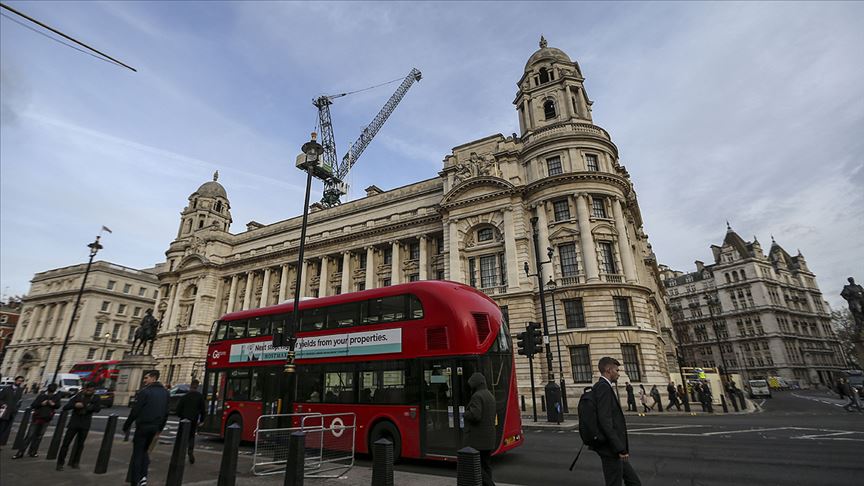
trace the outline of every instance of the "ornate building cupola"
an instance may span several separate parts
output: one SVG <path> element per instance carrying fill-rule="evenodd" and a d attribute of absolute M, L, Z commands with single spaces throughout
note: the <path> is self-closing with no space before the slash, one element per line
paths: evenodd
<path fill-rule="evenodd" d="M 229 201 L 224 187 L 218 181 L 219 171 L 215 171 L 213 180 L 203 184 L 189 196 L 189 203 L 181 214 L 181 222 L 177 237 L 182 238 L 190 236 L 198 231 L 207 229 L 227 232 L 232 221 Z"/>
<path fill-rule="evenodd" d="M 584 90 L 582 74 L 578 64 L 560 49 L 549 47 L 545 38 L 541 36 L 539 49 L 529 59 L 525 67 L 524 73 L 518 84 L 519 91 L 514 102 L 519 113 L 520 128 L 522 136 L 544 126 L 576 120 L 591 123 L 591 103 Z"/>

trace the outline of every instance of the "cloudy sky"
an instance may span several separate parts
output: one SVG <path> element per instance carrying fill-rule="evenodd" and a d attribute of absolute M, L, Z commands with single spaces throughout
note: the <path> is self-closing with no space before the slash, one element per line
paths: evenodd
<path fill-rule="evenodd" d="M 385 190 L 436 176 L 450 148 L 491 134 L 516 132 L 515 85 L 541 34 L 581 64 L 596 123 L 610 132 L 636 185 L 646 229 L 660 261 L 680 270 L 691 270 L 695 259 L 711 261 L 710 245 L 722 242 L 727 219 L 746 240 L 756 235 L 767 248 L 772 234 L 791 253 L 802 250 L 832 306 L 846 306 L 837 295 L 849 274 L 864 279 L 864 63 L 862 59 L 864 3 L 547 3 L 529 2 L 362 3 L 10 2 L 6 3 L 139 69 L 136 74 L 59 44 L 4 17 L 0 18 L 2 105 L 0 192 L 0 287 L 5 295 L 26 293 L 33 273 L 86 261 L 87 245 L 104 224 L 112 229 L 98 258 L 141 269 L 162 261 L 189 195 L 218 169 L 232 204 L 233 232 L 242 232 L 250 219 L 268 224 L 300 214 L 304 176 L 292 164 L 317 119 L 312 97 L 361 88 L 406 75 L 415 66 L 424 73 L 362 157 L 351 177 L 355 198 L 371 183 Z M 342 154 L 393 91 L 395 85 L 336 100 L 332 110 L 338 151 Z"/>

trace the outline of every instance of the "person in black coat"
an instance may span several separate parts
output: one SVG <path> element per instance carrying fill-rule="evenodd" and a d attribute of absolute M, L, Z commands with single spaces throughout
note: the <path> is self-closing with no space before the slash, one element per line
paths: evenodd
<path fill-rule="evenodd" d="M 71 411 L 69 421 L 57 459 L 57 471 L 63 470 L 70 443 L 75 440 L 69 461 L 69 467 L 78 469 L 86 438 L 91 427 L 92 415 L 101 410 L 100 402 L 95 393 L 95 385 L 89 382 L 83 385 L 83 390 L 71 398 L 62 409 Z"/>
<path fill-rule="evenodd" d="M 16 459 L 23 457 L 25 452 L 29 447 L 29 457 L 38 457 L 38 451 L 41 440 L 48 425 L 51 421 L 55 412 L 61 405 L 61 395 L 57 390 L 57 384 L 53 383 L 48 386 L 47 390 L 42 392 L 34 399 L 30 407 L 32 410 L 32 422 L 26 437 L 19 450 L 13 458 Z"/>
<path fill-rule="evenodd" d="M 133 449 L 131 463 L 131 470 L 132 486 L 146 485 L 149 465 L 149 447 L 156 437 L 164 428 L 167 422 L 169 393 L 158 380 L 160 374 L 158 370 L 151 370 L 144 374 L 144 386 L 136 395 L 135 403 L 123 426 L 123 431 L 128 433 L 135 422 L 136 426 L 133 441 Z"/>
<path fill-rule="evenodd" d="M 599 428 L 603 436 L 602 442 L 592 448 L 600 457 L 606 486 L 620 486 L 623 481 L 626 486 L 638 486 L 642 484 L 630 461 L 630 455 L 625 418 L 616 394 L 611 384 L 616 382 L 620 374 L 619 370 L 620 362 L 610 357 L 602 357 L 597 365 L 602 376 L 593 388 Z"/>
<path fill-rule="evenodd" d="M 625 387 L 627 397 L 627 401 L 628 411 L 638 411 L 634 392 L 633 387 L 628 381 Z"/>
<path fill-rule="evenodd" d="M 669 403 L 666 409 L 668 412 L 674 404 L 678 411 L 681 411 L 681 405 L 678 399 L 677 392 L 674 382 L 670 382 L 667 386 L 667 391 L 669 399 Z"/>
<path fill-rule="evenodd" d="M 5 445 L 17 414 L 24 391 L 23 386 L 24 376 L 17 376 L 13 384 L 0 389 L 0 446 Z"/>
<path fill-rule="evenodd" d="M 466 426 L 466 445 L 476 449 L 480 454 L 482 481 L 483 486 L 494 486 L 490 461 L 491 453 L 497 448 L 495 423 L 496 413 L 495 398 L 488 389 L 485 377 L 480 373 L 474 372 L 469 379 L 468 383 L 473 393 L 464 415 Z"/>
<path fill-rule="evenodd" d="M 176 411 L 178 416 L 182 419 L 186 419 L 190 421 L 190 432 L 188 444 L 188 455 L 190 464 L 194 464 L 195 460 L 193 453 L 196 433 L 198 426 L 203 423 L 206 413 L 206 404 L 203 396 L 198 390 L 200 382 L 197 380 L 192 380 L 189 391 L 179 400 Z"/>

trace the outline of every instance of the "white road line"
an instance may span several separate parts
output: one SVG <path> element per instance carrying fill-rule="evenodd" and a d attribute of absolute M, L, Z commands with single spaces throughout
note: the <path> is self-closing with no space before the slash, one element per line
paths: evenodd
<path fill-rule="evenodd" d="M 843 435 L 858 434 L 863 432 L 846 431 L 848 432 L 837 432 L 825 434 L 818 434 L 808 435 L 796 437 L 802 439 L 821 438 L 825 437 Z"/>
<path fill-rule="evenodd" d="M 681 425 L 679 426 L 667 426 L 647 428 L 635 429 L 629 429 L 628 433 L 649 431 L 660 430 L 666 430 L 677 429 L 688 428 L 709 427 L 705 425 Z"/>
<path fill-rule="evenodd" d="M 772 428 L 754 429 L 750 429 L 727 431 L 709 432 L 701 434 L 701 435 L 705 436 L 722 435 L 742 433 L 758 432 L 778 430 L 788 430 L 790 427 L 776 427 Z"/>

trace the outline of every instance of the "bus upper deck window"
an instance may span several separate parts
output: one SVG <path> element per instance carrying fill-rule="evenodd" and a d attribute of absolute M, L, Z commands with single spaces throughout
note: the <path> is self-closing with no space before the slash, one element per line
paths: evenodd
<path fill-rule="evenodd" d="M 221 321 L 217 323 L 217 324 L 213 340 L 222 340 L 226 339 L 226 332 L 228 328 L 228 323 L 224 322 L 225 321 Z"/>
<path fill-rule="evenodd" d="M 313 331 L 323 329 L 325 322 L 326 315 L 325 308 L 312 308 L 314 309 L 301 310 L 301 330 L 305 332 L 308 331 Z"/>
<path fill-rule="evenodd" d="M 417 297 L 413 295 L 408 295 L 409 305 L 409 319 L 420 319 L 424 317 L 423 307 L 420 301 Z"/>
<path fill-rule="evenodd" d="M 226 339 L 237 339 L 246 337 L 247 320 L 241 320 L 239 321 L 228 321 L 227 326 Z"/>
<path fill-rule="evenodd" d="M 247 337 L 254 337 L 268 335 L 270 334 L 269 324 L 270 324 L 268 316 L 263 316 L 254 318 L 249 321 L 248 332 Z"/>

